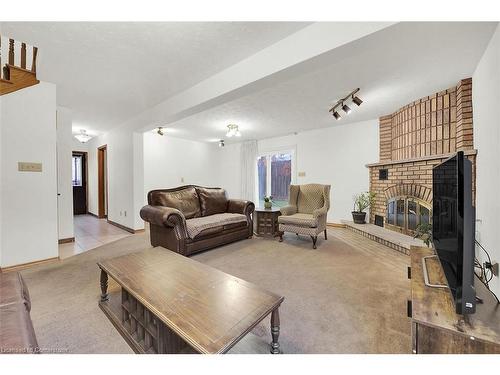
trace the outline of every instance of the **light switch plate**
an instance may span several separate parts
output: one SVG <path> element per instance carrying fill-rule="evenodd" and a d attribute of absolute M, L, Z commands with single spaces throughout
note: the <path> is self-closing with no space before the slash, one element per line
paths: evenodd
<path fill-rule="evenodd" d="M 306 176 L 306 172 L 299 172 L 298 175 L 300 177 L 305 177 Z"/>
<path fill-rule="evenodd" d="M 18 171 L 27 172 L 42 172 L 42 163 L 24 162 L 18 162 Z"/>

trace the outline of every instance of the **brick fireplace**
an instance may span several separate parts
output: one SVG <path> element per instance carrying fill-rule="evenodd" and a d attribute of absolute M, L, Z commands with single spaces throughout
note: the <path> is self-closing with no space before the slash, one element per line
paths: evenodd
<path fill-rule="evenodd" d="M 472 80 L 468 78 L 460 81 L 457 86 L 448 89 L 417 100 L 388 115 L 379 118 L 380 134 L 380 162 L 368 165 L 371 191 L 376 193 L 375 203 L 370 213 L 370 222 L 390 229 L 411 235 L 419 222 L 429 222 L 431 217 L 432 199 L 432 168 L 443 161 L 457 151 L 462 150 L 473 163 L 473 199 L 475 199 L 475 173 L 476 151 L 473 147 L 472 84 Z"/>

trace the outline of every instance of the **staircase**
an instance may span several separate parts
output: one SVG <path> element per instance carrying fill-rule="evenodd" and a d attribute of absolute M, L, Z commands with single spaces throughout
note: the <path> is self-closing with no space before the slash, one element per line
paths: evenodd
<path fill-rule="evenodd" d="M 39 83 L 36 77 L 36 60 L 38 51 L 37 47 L 32 47 L 31 55 L 32 59 L 31 68 L 29 71 L 26 67 L 27 50 L 26 43 L 18 43 L 12 39 L 8 39 L 8 61 L 2 68 L 2 41 L 5 45 L 6 39 L 2 39 L 0 35 L 0 68 L 0 96 L 8 94 Z M 15 56 L 16 44 L 19 46 L 19 55 Z M 5 46 L 4 44 L 4 50 L 6 50 Z"/>

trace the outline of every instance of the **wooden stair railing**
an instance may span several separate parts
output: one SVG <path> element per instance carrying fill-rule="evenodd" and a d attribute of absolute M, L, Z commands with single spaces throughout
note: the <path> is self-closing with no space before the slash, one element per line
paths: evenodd
<path fill-rule="evenodd" d="M 26 68 L 27 50 L 26 42 L 21 43 L 20 48 L 20 66 L 15 65 L 15 43 L 14 39 L 9 39 L 8 48 L 8 63 L 2 66 L 1 46 L 2 40 L 0 35 L 0 67 L 2 67 L 0 70 L 0 96 L 31 86 L 35 85 L 39 83 L 36 76 L 36 62 L 38 49 L 36 47 L 32 47 L 32 63 L 30 71 Z"/>

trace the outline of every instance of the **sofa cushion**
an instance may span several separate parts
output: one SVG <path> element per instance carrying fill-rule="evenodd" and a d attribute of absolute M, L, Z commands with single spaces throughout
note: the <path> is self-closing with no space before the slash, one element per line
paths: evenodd
<path fill-rule="evenodd" d="M 198 193 L 201 210 L 201 216 L 206 216 L 223 213 L 227 212 L 228 201 L 227 199 L 225 190 L 220 188 L 205 188 L 197 187 L 196 190 Z"/>
<path fill-rule="evenodd" d="M 283 215 L 278 217 L 278 223 L 283 224 L 294 225 L 304 227 L 309 227 L 313 228 L 318 226 L 318 222 L 316 218 L 311 214 L 297 213 L 292 215 L 286 216 Z"/>
<path fill-rule="evenodd" d="M 183 213 L 186 219 L 201 217 L 200 203 L 197 192 L 194 187 L 186 187 L 185 189 L 174 191 L 168 191 L 156 190 L 151 192 L 151 205 L 156 206 L 158 205 L 177 209 Z"/>
<path fill-rule="evenodd" d="M 216 228 L 221 231 L 222 231 L 224 226 L 227 225 L 242 222 L 246 222 L 246 216 L 241 214 L 227 213 L 221 213 L 208 216 L 199 217 L 186 220 L 186 226 L 187 232 L 190 238 L 193 239 L 206 230 L 212 228 Z M 209 234 L 213 234 L 212 232 Z"/>
<path fill-rule="evenodd" d="M 25 353 L 32 353 L 38 346 L 35 334 L 29 312 L 24 304 L 20 303 L 13 303 L 1 306 L 0 307 L 0 314 L 1 318 L 0 331 L 0 353 L 14 353 L 18 354 Z"/>
<path fill-rule="evenodd" d="M 29 293 L 23 278 L 20 273 L 16 272 L 12 272 L 8 273 L 0 273 L 0 306 L 2 305 L 16 303 L 24 303 L 29 312 L 31 308 L 30 298 Z"/>

